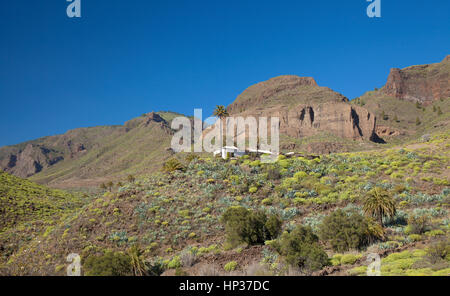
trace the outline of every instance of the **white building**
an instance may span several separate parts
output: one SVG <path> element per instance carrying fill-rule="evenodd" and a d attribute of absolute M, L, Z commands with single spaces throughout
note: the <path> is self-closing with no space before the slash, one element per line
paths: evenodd
<path fill-rule="evenodd" d="M 233 146 L 225 146 L 221 149 L 217 150 L 214 152 L 214 156 L 221 155 L 222 158 L 225 159 L 232 157 L 241 157 L 249 153 L 264 154 L 272 155 L 273 153 L 269 151 L 256 149 L 243 150 L 239 150 L 237 147 Z"/>

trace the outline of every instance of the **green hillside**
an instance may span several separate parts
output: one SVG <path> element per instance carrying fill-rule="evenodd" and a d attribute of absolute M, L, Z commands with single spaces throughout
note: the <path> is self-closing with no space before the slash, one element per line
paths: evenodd
<path fill-rule="evenodd" d="M 45 228 L 54 226 L 56 222 L 63 217 L 70 215 L 81 208 L 85 203 L 89 201 L 89 197 L 78 194 L 72 194 L 59 190 L 52 189 L 37 184 L 25 179 L 22 179 L 0 171 L 0 247 L 2 256 L 8 256 L 19 249 L 35 237 L 40 235 Z"/>
<path fill-rule="evenodd" d="M 447 275 L 450 271 L 449 257 L 430 259 L 439 242 L 447 242 L 449 233 L 450 137 L 448 133 L 433 136 L 428 143 L 417 142 L 408 146 L 372 151 L 325 155 L 315 158 L 305 157 L 281 158 L 274 164 L 262 164 L 259 160 L 246 157 L 236 160 L 188 157 L 178 166 L 166 166 L 183 170 L 166 173 L 150 174 L 99 195 L 76 215 L 65 219 L 56 227 L 49 228 L 44 235 L 29 242 L 26 252 L 22 250 L 12 255 L 3 265 L 3 274 L 65 274 L 65 258 L 69 252 L 81 254 L 86 273 L 95 273 L 95 260 L 105 254 L 126 254 L 121 256 L 138 256 L 147 270 L 158 270 L 166 274 L 185 273 L 192 275 L 222 274 L 273 275 L 293 275 L 308 271 L 318 275 L 324 267 L 334 275 L 365 275 L 365 258 L 370 253 L 377 253 L 383 258 L 382 275 Z M 262 211 L 269 215 L 275 215 L 281 220 L 283 235 L 268 237 L 259 241 L 239 241 L 221 217 L 231 208 L 240 211 L 240 206 L 251 211 Z M 329 258 L 316 265 L 293 272 L 289 267 L 290 262 L 283 250 L 288 247 L 284 242 L 298 225 L 309 227 L 321 244 L 311 243 L 311 250 Z M 375 221 L 366 216 L 363 209 L 367 200 L 375 192 L 383 192 L 393 200 L 397 210 L 395 216 L 383 218 L 383 232 Z M 362 239 L 341 245 L 326 236 L 324 231 L 343 231 L 349 221 L 361 221 L 349 228 L 362 230 L 355 236 Z M 339 209 L 353 218 L 343 224 L 329 228 L 325 217 L 339 215 Z M 257 229 L 257 223 L 249 229 Z M 260 215 L 252 219 L 262 219 Z"/>

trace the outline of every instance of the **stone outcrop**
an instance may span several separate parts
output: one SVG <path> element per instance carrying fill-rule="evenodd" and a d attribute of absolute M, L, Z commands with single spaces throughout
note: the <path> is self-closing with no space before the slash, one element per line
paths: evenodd
<path fill-rule="evenodd" d="M 356 140 L 370 140 L 375 141 L 379 138 L 375 135 L 376 117 L 365 109 L 348 103 L 348 99 L 328 88 L 319 87 L 312 78 L 304 78 L 293 76 L 281 76 L 248 88 L 228 109 L 231 116 L 280 117 L 280 132 L 291 137 L 298 138 L 309 137 L 324 132 L 328 132 L 338 137 Z"/>
<path fill-rule="evenodd" d="M 46 148 L 36 145 L 28 144 L 25 149 L 17 153 L 12 153 L 0 163 L 0 167 L 5 171 L 20 177 L 29 177 L 39 172 L 43 169 L 48 167 L 58 162 L 64 158 L 55 154 L 50 150 Z"/>
<path fill-rule="evenodd" d="M 442 98 L 446 98 L 450 97 L 450 56 L 447 56 L 441 63 L 408 67 L 404 69 L 392 68 L 386 84 L 383 89 L 383 93 L 396 98 L 415 102 L 419 102 L 425 105 L 429 105 L 434 101 Z"/>
<path fill-rule="evenodd" d="M 294 108 L 277 112 L 273 115 L 280 117 L 280 132 L 292 137 L 298 138 L 312 136 L 322 131 L 326 131 L 343 138 L 354 139 L 362 139 L 371 140 L 375 129 L 376 119 L 373 115 L 363 108 L 352 106 L 346 103 L 337 103 L 333 102 L 317 105 L 300 105 Z"/>

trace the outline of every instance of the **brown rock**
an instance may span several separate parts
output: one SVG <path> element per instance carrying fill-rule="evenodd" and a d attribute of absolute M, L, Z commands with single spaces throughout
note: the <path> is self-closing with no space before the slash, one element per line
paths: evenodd
<path fill-rule="evenodd" d="M 447 56 L 441 63 L 424 65 L 412 66 L 404 69 L 392 68 L 386 84 L 383 89 L 383 92 L 387 95 L 406 100 L 415 102 L 419 102 L 425 105 L 431 104 L 432 102 L 441 98 L 445 98 L 450 97 L 450 56 Z"/>
<path fill-rule="evenodd" d="M 305 78 L 294 76 L 280 76 L 250 87 L 239 96 L 234 103 L 227 108 L 231 116 L 276 117 L 280 117 L 280 132 L 291 137 L 298 138 L 313 136 L 323 132 L 329 132 L 339 137 L 357 140 L 376 140 L 375 130 L 376 120 L 375 116 L 362 107 L 354 106 L 348 103 L 348 99 L 340 94 L 335 92 L 328 88 L 318 86 L 312 78 Z"/>
<path fill-rule="evenodd" d="M 393 137 L 406 134 L 406 133 L 389 126 L 377 126 L 376 129 L 376 134 L 380 136 L 381 137 L 389 137 L 393 136 Z"/>

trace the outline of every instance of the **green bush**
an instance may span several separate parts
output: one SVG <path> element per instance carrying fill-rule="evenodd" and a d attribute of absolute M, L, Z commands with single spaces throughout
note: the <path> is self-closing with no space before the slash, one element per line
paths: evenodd
<path fill-rule="evenodd" d="M 420 241 L 422 237 L 420 236 L 422 235 L 416 234 L 412 234 L 408 236 L 409 239 L 414 242 Z"/>
<path fill-rule="evenodd" d="M 357 260 L 361 258 L 361 256 L 360 255 L 346 254 L 347 255 L 343 255 L 340 261 L 341 264 L 346 265 L 353 265 Z"/>
<path fill-rule="evenodd" d="M 224 270 L 228 272 L 234 271 L 237 267 L 238 263 L 235 261 L 230 261 L 232 262 L 228 262 L 224 267 Z"/>
<path fill-rule="evenodd" d="M 244 242 L 250 245 L 264 244 L 265 241 L 275 239 L 281 232 L 282 221 L 277 216 L 273 215 L 267 216 L 264 212 L 248 210 L 240 206 L 238 207 L 231 207 L 226 210 L 222 217 L 222 222 L 224 223 L 229 242 L 234 245 Z"/>
<path fill-rule="evenodd" d="M 428 216 L 427 215 L 421 216 L 417 216 L 411 215 L 408 220 L 408 224 L 406 228 L 405 229 L 405 233 L 409 235 L 410 234 L 422 234 L 427 231 L 430 227 L 430 220 Z"/>
<path fill-rule="evenodd" d="M 287 232 L 283 233 L 280 239 L 273 245 L 279 254 L 283 256 L 287 263 L 291 265 L 299 268 L 305 271 L 311 271 L 318 270 L 329 264 L 329 258 L 321 246 L 320 246 L 318 237 L 315 235 L 310 227 L 297 226 L 293 231 L 289 233 Z"/>
<path fill-rule="evenodd" d="M 83 267 L 85 271 L 85 276 L 129 276 L 133 274 L 133 270 L 131 262 L 131 258 L 127 255 L 123 253 L 119 252 L 108 252 L 103 255 L 99 256 L 89 256 L 85 261 Z"/>
<path fill-rule="evenodd" d="M 427 251 L 426 252 L 428 259 L 434 264 L 442 260 L 446 260 L 449 261 L 450 257 L 450 241 L 446 240 L 442 240 L 442 241 L 435 243 L 429 247 Z"/>
<path fill-rule="evenodd" d="M 281 177 L 280 169 L 278 167 L 274 166 L 271 166 L 266 169 L 267 174 L 267 179 L 270 180 L 279 180 Z"/>
<path fill-rule="evenodd" d="M 344 210 L 337 210 L 330 215 L 324 218 L 323 222 L 319 227 L 319 235 L 321 239 L 330 243 L 334 251 L 342 252 L 351 249 L 360 249 L 368 244 L 373 238 L 370 230 L 368 221 L 361 215 L 356 212 L 352 212 L 349 216 Z"/>
<path fill-rule="evenodd" d="M 180 268 L 182 266 L 181 261 L 179 256 L 175 256 L 172 260 L 170 260 L 167 266 L 169 269 L 173 269 Z"/>

